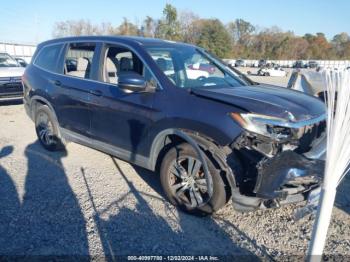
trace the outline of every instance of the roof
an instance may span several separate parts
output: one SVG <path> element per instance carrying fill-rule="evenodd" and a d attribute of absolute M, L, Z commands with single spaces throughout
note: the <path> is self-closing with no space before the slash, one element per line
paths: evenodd
<path fill-rule="evenodd" d="M 111 42 L 115 41 L 119 41 L 128 44 L 136 44 L 144 46 L 158 46 L 160 45 L 165 46 L 163 45 L 172 46 L 192 46 L 192 45 L 184 43 L 166 40 L 162 39 L 154 38 L 150 38 L 135 36 L 121 36 L 117 35 L 119 36 L 80 36 L 70 37 L 58 38 L 46 41 L 41 43 L 40 45 L 44 45 L 54 43 L 64 42 L 85 41 L 111 41 Z"/>

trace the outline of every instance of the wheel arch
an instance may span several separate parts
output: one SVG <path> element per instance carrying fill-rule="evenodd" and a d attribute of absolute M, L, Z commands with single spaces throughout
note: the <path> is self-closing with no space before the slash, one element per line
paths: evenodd
<path fill-rule="evenodd" d="M 53 106 L 52 105 L 50 101 L 45 98 L 41 96 L 37 95 L 33 95 L 31 99 L 30 108 L 31 115 L 33 120 L 35 119 L 35 114 L 36 110 L 40 105 L 44 105 L 48 106 L 52 113 L 56 121 L 58 122 L 57 116 Z"/>
<path fill-rule="evenodd" d="M 217 168 L 218 168 L 225 173 L 221 174 L 224 179 L 225 184 L 230 187 L 231 191 L 236 187 L 236 181 L 233 173 L 229 166 L 227 165 L 226 160 L 227 154 L 226 150 L 230 151 L 229 147 L 222 147 L 216 144 L 214 140 L 202 134 L 188 130 L 180 129 L 170 128 L 160 132 L 155 138 L 152 144 L 149 162 L 150 168 L 152 170 L 158 170 L 163 158 L 168 150 L 177 144 L 184 142 L 188 143 L 193 146 L 196 151 L 200 157 L 200 159 L 204 164 L 204 169 L 206 168 L 209 173 L 205 157 L 205 156 L 211 160 Z"/>
<path fill-rule="evenodd" d="M 63 136 L 59 127 L 59 124 L 57 116 L 54 108 L 51 102 L 47 99 L 43 97 L 38 95 L 34 95 L 31 99 L 30 108 L 31 119 L 35 122 L 35 113 L 38 107 L 42 105 L 46 105 L 50 110 L 52 114 L 53 120 L 57 123 L 58 129 L 58 137 L 63 141 L 61 142 L 66 143 L 66 139 Z"/>
<path fill-rule="evenodd" d="M 190 137 L 189 132 L 189 131 L 183 129 L 173 128 L 168 128 L 158 133 L 153 140 L 150 151 L 149 165 L 151 170 L 155 170 L 158 162 L 161 155 L 162 150 L 166 149 L 167 145 L 172 144 L 172 145 L 182 143 L 180 142 L 185 142 L 190 144 L 194 147 L 198 147 L 196 148 L 199 149 L 197 143 Z"/>

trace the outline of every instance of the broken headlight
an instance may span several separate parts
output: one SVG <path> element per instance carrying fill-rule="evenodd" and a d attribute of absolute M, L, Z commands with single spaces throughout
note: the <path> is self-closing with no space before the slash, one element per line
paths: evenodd
<path fill-rule="evenodd" d="M 290 122 L 286 119 L 280 118 L 264 115 L 248 113 L 230 113 L 231 117 L 245 129 L 251 132 L 267 137 L 269 137 L 275 140 L 281 140 L 289 138 L 292 136 L 292 129 L 288 125 Z"/>

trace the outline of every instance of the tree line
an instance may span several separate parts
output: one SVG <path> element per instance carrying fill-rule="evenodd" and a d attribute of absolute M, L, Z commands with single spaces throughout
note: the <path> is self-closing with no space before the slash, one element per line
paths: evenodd
<path fill-rule="evenodd" d="M 54 26 L 53 33 L 54 37 L 89 35 L 131 35 L 158 38 L 189 43 L 203 47 L 219 57 L 226 58 L 267 59 L 287 60 L 290 59 L 302 59 L 306 60 L 313 59 L 350 59 L 350 36 L 345 32 L 337 34 L 329 41 L 323 33 L 309 34 L 302 36 L 297 36 L 291 31 L 283 31 L 277 27 L 260 29 L 249 22 L 242 19 L 236 19 L 224 25 L 219 19 L 204 19 L 189 11 L 183 11 L 179 12 L 174 6 L 167 4 L 164 8 L 162 17 L 159 19 L 148 16 L 141 22 L 132 22 L 125 17 L 120 25 L 115 26 L 110 23 L 93 24 L 88 20 L 71 20 L 56 22 Z"/>

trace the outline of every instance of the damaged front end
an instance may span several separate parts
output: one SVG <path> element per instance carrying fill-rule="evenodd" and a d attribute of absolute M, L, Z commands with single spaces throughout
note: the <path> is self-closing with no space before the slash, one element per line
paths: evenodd
<path fill-rule="evenodd" d="M 270 121 L 265 121 L 263 131 L 249 127 L 249 122 L 244 123 L 235 116 L 233 118 L 246 128 L 231 146 L 232 152 L 239 160 L 242 166 L 240 174 L 235 174 L 237 188 L 233 190 L 233 203 L 235 208 L 242 211 L 247 211 L 259 208 L 269 208 L 278 207 L 285 204 L 298 202 L 306 200 L 310 192 L 319 187 L 323 177 L 325 163 L 322 159 L 325 154 L 325 116 L 321 116 L 310 121 L 306 122 L 295 122 L 295 124 L 283 124 L 278 125 Z"/>

